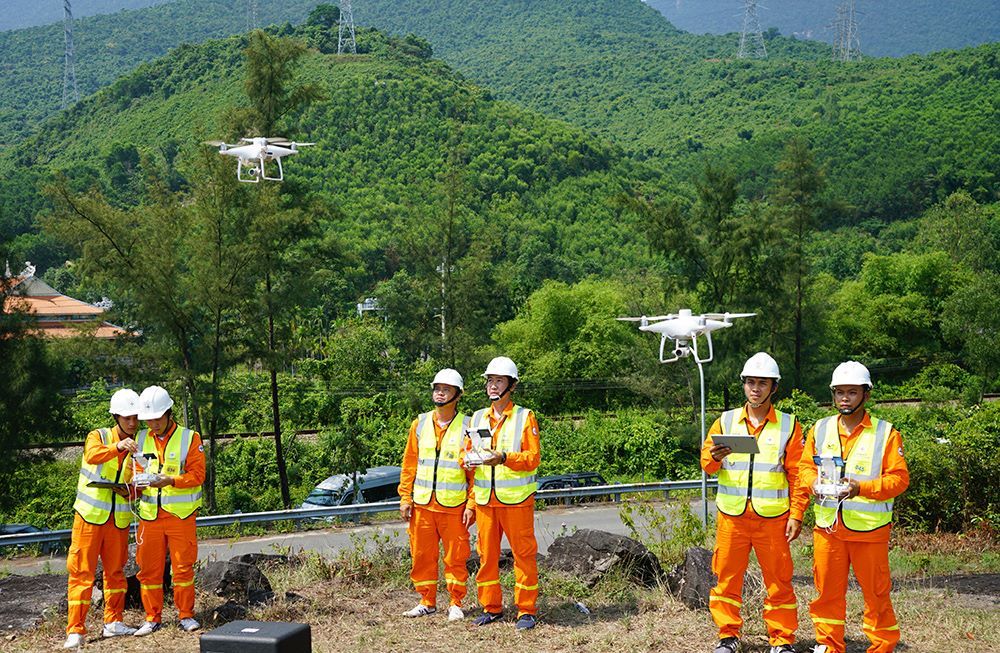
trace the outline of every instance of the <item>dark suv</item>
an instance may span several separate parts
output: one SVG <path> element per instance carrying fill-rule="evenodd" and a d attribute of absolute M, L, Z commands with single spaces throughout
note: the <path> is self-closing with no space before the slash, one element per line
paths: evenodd
<path fill-rule="evenodd" d="M 599 474 L 595 472 L 580 472 L 542 477 L 538 479 L 538 490 L 578 488 L 605 485 L 609 483 Z M 553 499 L 541 499 L 549 503 L 561 502 L 567 504 L 575 502 L 607 500 L 609 497 L 595 496 L 588 497 Z"/>

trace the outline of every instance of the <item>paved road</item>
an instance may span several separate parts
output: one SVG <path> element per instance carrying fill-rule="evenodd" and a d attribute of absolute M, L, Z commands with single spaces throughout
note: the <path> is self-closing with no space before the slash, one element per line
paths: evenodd
<path fill-rule="evenodd" d="M 359 545 L 371 546 L 377 540 L 388 536 L 390 545 L 408 546 L 404 523 L 396 520 L 371 525 L 232 539 L 200 540 L 199 545 L 199 560 L 223 560 L 247 553 L 315 551 L 329 558 L 342 549 Z M 552 507 L 536 512 L 535 527 L 540 553 L 546 553 L 550 544 L 561 535 L 567 535 L 583 528 L 590 528 L 629 536 L 628 528 L 620 520 L 618 504 L 587 504 L 582 506 L 564 507 Z M 0 570 L 21 575 L 45 573 L 66 573 L 66 560 L 65 555 L 41 558 L 21 558 L 0 563 Z M 693 502 L 691 508 L 696 511 L 700 502 Z"/>

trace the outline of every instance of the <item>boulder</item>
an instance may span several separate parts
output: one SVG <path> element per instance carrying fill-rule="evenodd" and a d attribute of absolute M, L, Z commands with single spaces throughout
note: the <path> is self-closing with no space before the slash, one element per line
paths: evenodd
<path fill-rule="evenodd" d="M 707 608 L 709 601 L 709 594 L 711 589 L 717 582 L 717 578 L 712 570 L 712 552 L 702 547 L 691 547 L 686 551 L 684 563 L 674 568 L 669 575 L 667 583 L 669 589 L 687 606 L 692 609 L 698 609 Z"/>
<path fill-rule="evenodd" d="M 549 546 L 546 567 L 571 573 L 577 576 L 589 586 L 593 586 L 605 575 L 613 570 L 623 572 L 635 581 L 647 587 L 657 584 L 663 576 L 663 571 L 656 556 L 638 541 L 627 537 L 590 529 L 582 529 L 569 536 L 559 537 Z"/>
<path fill-rule="evenodd" d="M 124 572 L 126 577 L 127 589 L 125 597 L 125 609 L 142 609 L 140 590 L 140 584 L 137 578 L 139 568 L 136 562 L 136 544 L 132 542 L 129 546 L 128 557 L 124 568 Z M 170 558 L 168 553 L 165 563 L 163 582 L 164 596 L 167 601 L 172 600 L 172 576 Z M 99 559 L 95 576 L 95 588 L 103 591 L 103 562 Z"/>
<path fill-rule="evenodd" d="M 16 632 L 28 630 L 37 627 L 48 617 L 55 614 L 65 615 L 67 611 L 67 577 L 63 575 L 46 575 L 24 576 L 12 575 L 0 580 L 0 622 L 6 632 Z"/>
<path fill-rule="evenodd" d="M 222 597 L 233 599 L 239 603 L 247 605 L 257 605 L 272 601 L 274 596 L 270 582 L 256 565 L 231 560 L 213 562 L 204 567 L 199 574 L 198 585 L 202 591 Z"/>
<path fill-rule="evenodd" d="M 229 561 L 238 563 L 247 564 L 257 567 L 280 566 L 301 562 L 300 557 L 292 557 L 287 555 L 256 553 L 248 553 L 232 557 Z"/>
<path fill-rule="evenodd" d="M 513 569 L 513 555 L 510 549 L 501 549 L 499 561 L 499 568 L 501 572 L 505 571 L 509 571 Z M 466 566 L 469 573 L 474 575 L 478 572 L 480 565 L 480 559 L 477 551 L 473 551 L 467 561 Z"/>
<path fill-rule="evenodd" d="M 215 625 L 220 625 L 235 621 L 247 619 L 248 613 L 248 608 L 230 599 L 226 602 L 215 609 L 212 614 L 212 620 Z"/>

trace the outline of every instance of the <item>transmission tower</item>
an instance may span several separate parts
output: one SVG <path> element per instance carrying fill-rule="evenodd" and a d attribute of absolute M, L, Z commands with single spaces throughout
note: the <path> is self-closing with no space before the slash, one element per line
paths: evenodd
<path fill-rule="evenodd" d="M 743 21 L 738 54 L 738 58 L 746 58 L 750 56 L 758 58 L 767 58 L 767 52 L 757 11 L 759 6 L 757 0 L 743 0 L 744 8 Z"/>
<path fill-rule="evenodd" d="M 70 0 L 64 0 L 64 41 L 65 45 L 64 66 L 64 83 L 62 105 L 63 110 L 79 101 L 79 93 L 75 71 L 75 56 L 73 36 L 73 20 Z"/>
<path fill-rule="evenodd" d="M 355 28 L 351 0 L 340 0 L 340 18 L 338 32 L 338 54 L 343 54 L 348 51 L 352 54 L 357 54 L 355 35 Z"/>
<path fill-rule="evenodd" d="M 247 31 L 251 31 L 257 29 L 259 25 L 258 22 L 258 0 L 247 0 L 246 11 L 246 15 Z"/>
<path fill-rule="evenodd" d="M 835 30 L 834 50 L 833 55 L 834 60 L 847 62 L 860 60 L 862 56 L 860 46 L 858 19 L 859 12 L 856 11 L 856 0 L 845 0 L 837 6 L 837 15 L 834 26 Z"/>

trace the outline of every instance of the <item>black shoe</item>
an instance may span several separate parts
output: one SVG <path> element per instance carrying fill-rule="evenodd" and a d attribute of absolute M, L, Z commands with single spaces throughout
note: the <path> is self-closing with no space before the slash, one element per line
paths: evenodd
<path fill-rule="evenodd" d="M 730 637 L 720 640 L 713 653 L 739 653 L 740 649 L 740 644 L 738 638 L 734 637 Z"/>
<path fill-rule="evenodd" d="M 516 623 L 516 630 L 528 630 L 534 628 L 536 625 L 537 621 L 535 616 L 531 614 L 524 614 L 519 617 Z"/>
<path fill-rule="evenodd" d="M 472 621 L 475 626 L 485 626 L 501 619 L 503 615 L 500 613 L 493 613 L 485 612 Z"/>

